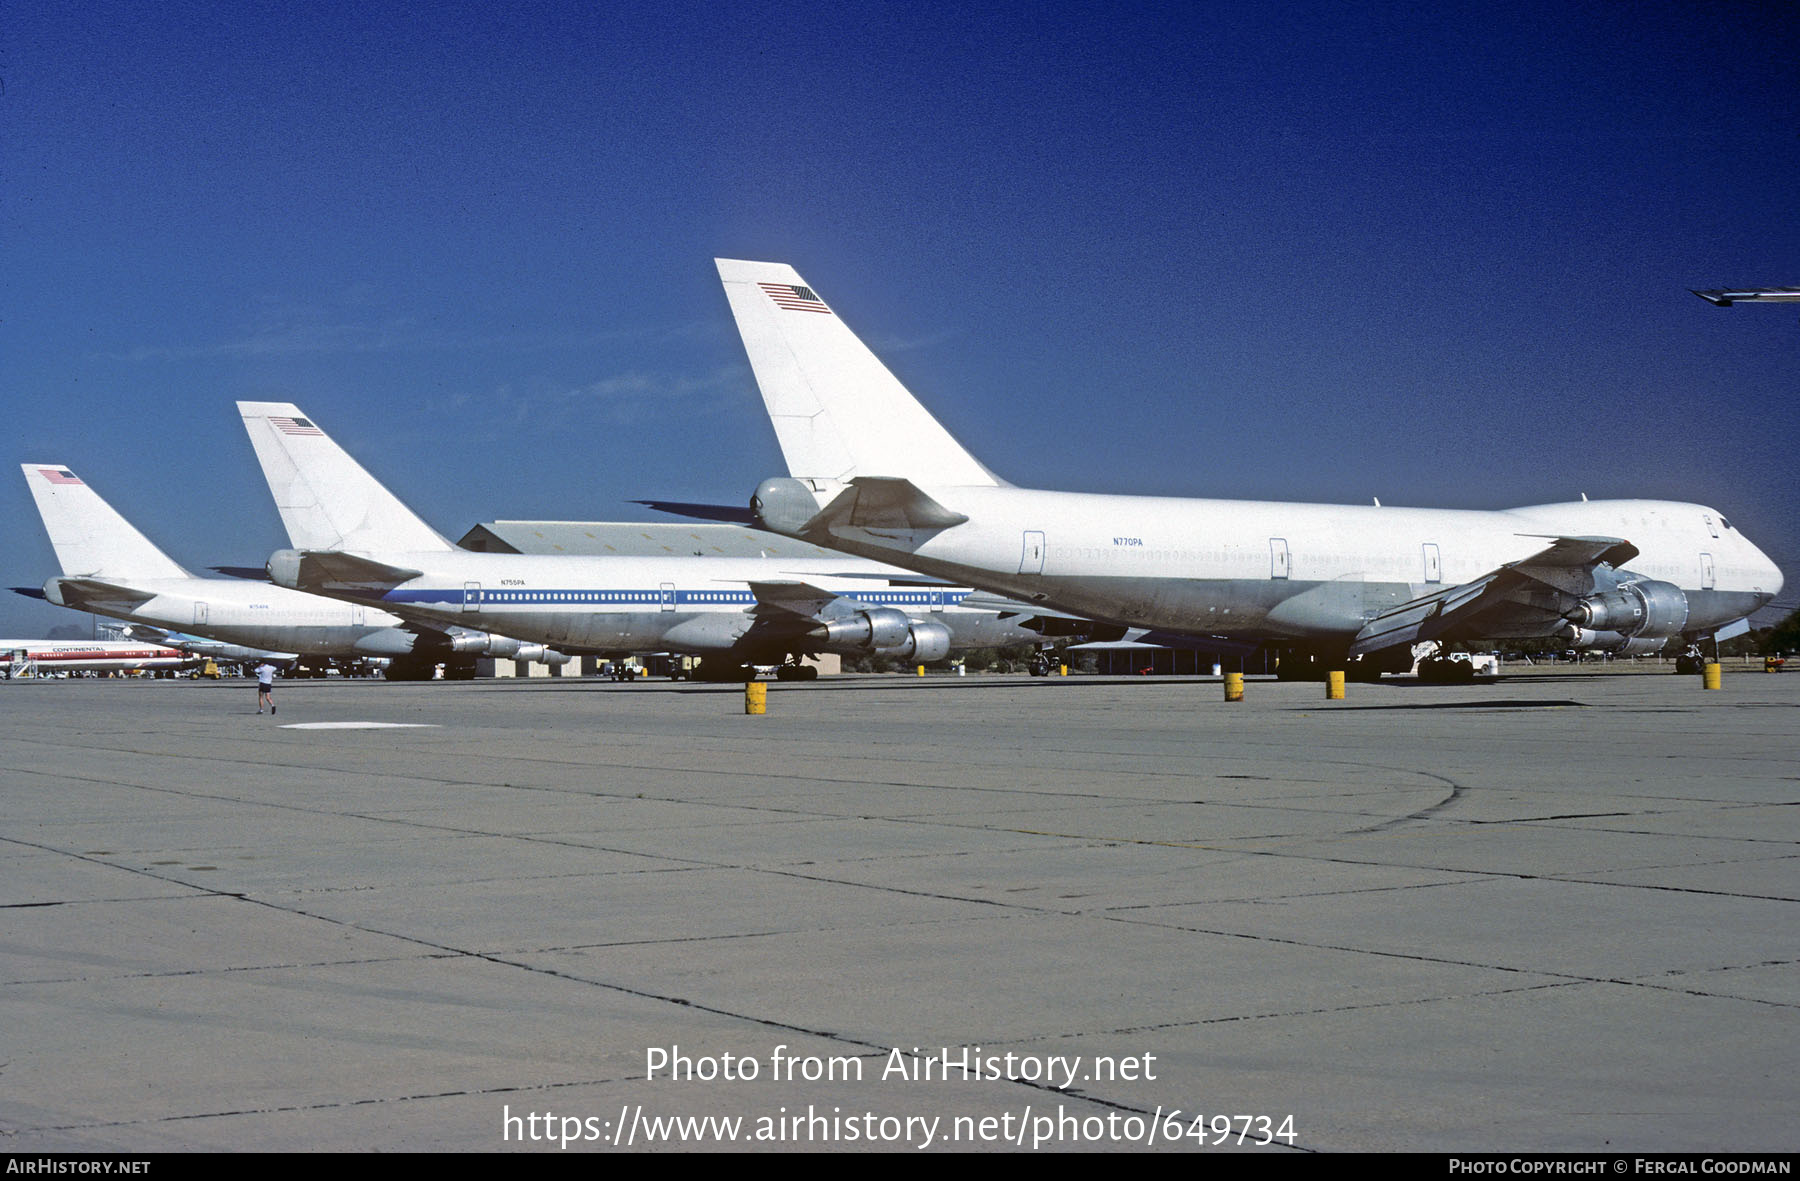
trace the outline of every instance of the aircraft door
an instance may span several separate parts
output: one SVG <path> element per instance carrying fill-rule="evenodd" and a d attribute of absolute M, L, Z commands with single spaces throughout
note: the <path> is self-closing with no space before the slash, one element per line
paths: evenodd
<path fill-rule="evenodd" d="M 660 610 L 664 612 L 674 612 L 676 603 L 675 590 L 674 584 L 667 582 L 660 584 L 659 593 Z"/>
<path fill-rule="evenodd" d="M 1715 590 L 1715 571 L 1713 555 L 1704 552 L 1699 555 L 1700 561 L 1701 585 L 1700 590 Z"/>
<path fill-rule="evenodd" d="M 933 587 L 928 592 L 929 611 L 936 613 L 942 612 L 944 608 L 944 593 L 942 589 Z"/>
<path fill-rule="evenodd" d="M 476 581 L 465 582 L 463 604 L 463 612 L 468 613 L 473 613 L 479 610 L 481 602 L 481 584 Z"/>
<path fill-rule="evenodd" d="M 203 601 L 195 601 L 194 606 L 193 622 L 195 626 L 205 626 L 208 621 L 209 608 L 207 603 Z"/>
<path fill-rule="evenodd" d="M 1019 573 L 1024 574 L 1041 574 L 1043 570 L 1045 536 L 1042 531 L 1024 531 Z"/>
<path fill-rule="evenodd" d="M 353 604 L 351 607 L 351 625 L 354 627 L 361 627 L 366 625 L 366 608 L 361 605 Z"/>
<path fill-rule="evenodd" d="M 1271 560 L 1271 579 L 1282 580 L 1289 578 L 1291 567 L 1291 558 L 1287 541 L 1282 538 L 1270 538 Z"/>
<path fill-rule="evenodd" d="M 1426 584 L 1439 584 L 1442 580 L 1442 573 L 1440 551 L 1437 543 L 1424 543 L 1422 547 L 1424 574 L 1424 580 Z"/>

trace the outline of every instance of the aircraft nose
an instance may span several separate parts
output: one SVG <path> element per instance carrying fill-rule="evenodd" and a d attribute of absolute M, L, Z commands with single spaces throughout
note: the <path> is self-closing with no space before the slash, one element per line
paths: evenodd
<path fill-rule="evenodd" d="M 1751 549 L 1759 569 L 1759 579 L 1758 584 L 1765 603 L 1774 599 L 1781 591 L 1785 583 L 1784 575 L 1778 565 L 1756 546 L 1752 545 Z"/>

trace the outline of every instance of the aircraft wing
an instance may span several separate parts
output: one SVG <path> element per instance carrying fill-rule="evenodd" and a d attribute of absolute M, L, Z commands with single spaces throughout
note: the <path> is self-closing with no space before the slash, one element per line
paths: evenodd
<path fill-rule="evenodd" d="M 56 584 L 62 599 L 62 605 L 80 610 L 96 610 L 100 605 L 128 612 L 157 597 L 153 592 L 92 578 L 63 577 L 50 580 Z"/>
<path fill-rule="evenodd" d="M 1728 307 L 1738 302 L 1791 302 L 1800 301 L 1800 287 L 1767 287 L 1763 288 L 1692 290 L 1694 294 L 1716 306 Z"/>
<path fill-rule="evenodd" d="M 1594 570 L 1601 564 L 1619 566 L 1637 556 L 1639 550 L 1624 539 L 1607 537 L 1556 537 L 1546 549 L 1474 579 L 1388 609 L 1368 621 L 1351 644 L 1350 655 L 1362 655 L 1424 640 L 1454 639 L 1469 636 L 1503 637 L 1547 635 L 1562 623 L 1572 602 L 1595 590 Z"/>
<path fill-rule="evenodd" d="M 763 528 L 752 511 L 746 506 L 718 505 L 693 502 L 679 502 L 655 500 L 636 500 L 631 502 L 674 515 L 703 520 L 727 521 L 759 529 Z"/>

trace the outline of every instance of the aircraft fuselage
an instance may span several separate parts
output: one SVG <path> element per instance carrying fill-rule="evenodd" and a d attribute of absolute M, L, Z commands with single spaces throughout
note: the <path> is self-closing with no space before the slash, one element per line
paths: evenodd
<path fill-rule="evenodd" d="M 915 575 L 850 559 L 739 559 L 716 557 L 600 557 L 429 552 L 370 555 L 383 563 L 422 572 L 396 586 L 362 588 L 308 584 L 310 592 L 375 604 L 409 619 L 488 630 L 523 639 L 590 651 L 668 651 L 697 654 L 732 653 L 745 659 L 778 660 L 784 650 L 775 635 L 765 640 L 754 634 L 756 598 L 749 588 L 752 582 L 798 582 L 948 627 L 955 647 L 998 646 L 1040 639 L 1035 633 L 998 618 L 996 613 L 959 607 L 969 589 L 923 585 Z M 271 572 L 278 580 L 284 577 L 276 563 Z"/>
<path fill-rule="evenodd" d="M 135 623 L 186 632 L 255 649 L 319 656 L 392 656 L 410 654 L 421 641 L 398 616 L 363 605 L 345 603 L 260 582 L 205 578 L 117 580 L 145 598 L 108 601 L 102 593 L 81 594 L 61 584 L 77 580 L 53 577 L 43 586 L 46 599 L 52 603 Z"/>
<path fill-rule="evenodd" d="M 1782 585 L 1781 571 L 1719 513 L 1702 505 L 1650 500 L 1585 501 L 1490 511 L 1164 498 L 1029 490 L 1007 487 L 925 487 L 921 490 L 945 509 L 970 519 L 946 528 L 907 528 L 903 523 L 842 521 L 798 535 L 812 541 L 1068 612 L 1156 630 L 1270 640 L 1348 642 L 1368 620 L 1384 610 L 1471 580 L 1543 550 L 1554 537 L 1590 536 L 1624 538 L 1641 551 L 1620 572 L 1678 585 L 1689 598 L 1688 632 L 1704 632 L 1745 616 L 1769 602 Z M 832 503 L 834 489 L 818 494 L 820 506 Z"/>

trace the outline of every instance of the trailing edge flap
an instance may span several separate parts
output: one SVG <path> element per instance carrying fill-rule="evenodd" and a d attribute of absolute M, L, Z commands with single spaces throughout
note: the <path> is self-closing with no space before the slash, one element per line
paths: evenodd
<path fill-rule="evenodd" d="M 54 580 L 60 590 L 65 606 L 80 609 L 102 604 L 124 608 L 134 608 L 157 597 L 156 593 L 91 578 L 62 577 Z"/>
<path fill-rule="evenodd" d="M 301 556 L 298 582 L 302 588 L 325 588 L 353 590 L 385 591 L 420 576 L 422 571 L 397 567 L 354 555 L 336 551 L 304 551 Z"/>
<path fill-rule="evenodd" d="M 1416 641 L 1451 637 L 1477 617 L 1498 611 L 1521 619 L 1534 617 L 1549 627 L 1559 622 L 1569 601 L 1594 591 L 1594 569 L 1603 563 L 1617 567 L 1637 556 L 1639 549 L 1621 538 L 1574 536 L 1554 538 L 1552 545 L 1518 562 L 1508 564 L 1475 579 L 1396 606 L 1367 621 L 1350 647 L 1350 655 L 1361 655 Z"/>
<path fill-rule="evenodd" d="M 819 535 L 853 536 L 857 531 L 891 539 L 907 533 L 933 533 L 965 523 L 969 518 L 944 507 L 906 479 L 890 477 L 857 477 L 828 505 L 804 526 L 803 533 L 809 538 Z"/>
<path fill-rule="evenodd" d="M 816 618 L 830 605 L 843 597 L 803 582 L 791 581 L 752 581 L 748 585 L 756 600 L 754 612 L 760 615 L 773 612 L 788 613 L 811 620 Z"/>

